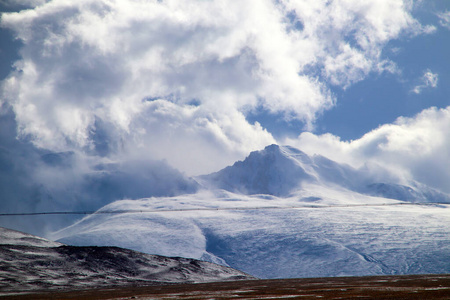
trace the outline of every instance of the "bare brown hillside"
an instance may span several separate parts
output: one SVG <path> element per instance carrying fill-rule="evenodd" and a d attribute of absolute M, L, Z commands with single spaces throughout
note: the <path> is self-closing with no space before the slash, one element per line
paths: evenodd
<path fill-rule="evenodd" d="M 156 286 L 135 286 L 120 288 L 94 289 L 79 291 L 71 291 L 9 296 L 10 299 L 231 299 L 278 299 L 282 298 L 305 299 L 450 299 L 450 274 L 445 275 L 421 275 L 399 276 L 349 277 L 299 279 L 259 280 L 193 284 L 180 284 Z"/>

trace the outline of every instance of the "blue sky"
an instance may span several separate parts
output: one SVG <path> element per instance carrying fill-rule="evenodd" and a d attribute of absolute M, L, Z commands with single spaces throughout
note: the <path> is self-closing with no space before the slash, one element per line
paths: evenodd
<path fill-rule="evenodd" d="M 446 108 L 450 103 L 450 59 L 448 53 L 450 53 L 450 30 L 446 30 L 440 23 L 439 12 L 450 11 L 450 1 L 427 1 L 414 11 L 414 16 L 424 24 L 432 25 L 438 28 L 434 33 L 417 37 L 404 37 L 391 41 L 384 47 L 383 56 L 393 60 L 397 65 L 402 74 L 381 73 L 370 74 L 365 79 L 345 89 L 339 86 L 333 86 L 332 90 L 338 100 L 336 106 L 326 111 L 317 119 L 314 132 L 318 134 L 331 133 L 340 137 L 345 140 L 352 140 L 357 139 L 381 125 L 394 122 L 399 116 L 412 117 L 424 109 L 433 106 L 440 108 Z M 249 120 L 253 121 L 257 120 L 272 130 L 275 135 L 296 135 L 303 130 L 304 123 L 297 121 L 286 121 L 279 115 L 272 115 L 260 110 L 258 112 L 250 115 Z M 428 70 L 438 74 L 438 83 L 436 87 L 425 88 L 418 94 L 411 91 L 421 83 L 422 75 Z"/>
<path fill-rule="evenodd" d="M 85 0 L 81 1 L 3 0 L 0 5 L 3 14 L 1 20 L 0 39 L 1 119 L 10 129 L 2 131 L 2 144 L 12 145 L 6 160 L 21 161 L 12 153 L 72 153 L 76 159 L 71 166 L 71 181 L 106 163 L 144 162 L 161 160 L 190 176 L 216 171 L 271 143 L 290 144 L 310 154 L 321 154 L 357 168 L 375 164 L 388 169 L 406 180 L 417 180 L 449 193 L 450 171 L 443 167 L 450 163 L 450 84 L 450 2 L 445 0 L 423 1 L 396 0 L 344 1 L 289 0 L 271 1 L 250 0 L 239 4 L 234 1 L 124 1 L 116 2 Z M 22 164 L 23 169 L 37 185 L 46 186 L 51 182 L 53 169 L 31 169 Z"/>
<path fill-rule="evenodd" d="M 386 47 L 387 56 L 394 60 L 402 72 L 402 75 L 382 74 L 373 74 L 345 90 L 334 89 L 340 101 L 335 108 L 325 113 L 318 123 L 318 133 L 330 132 L 344 139 L 356 139 L 380 125 L 393 122 L 399 116 L 411 117 L 428 107 L 433 106 L 443 108 L 449 106 L 450 85 L 450 59 L 448 53 L 450 53 L 450 31 L 440 27 L 436 12 L 450 9 L 450 1 L 433 1 L 440 4 L 439 8 L 433 9 L 428 8 L 425 12 L 418 12 L 418 19 L 439 28 L 435 33 L 418 38 L 404 39 L 392 41 Z M 410 91 L 419 84 L 422 76 L 427 69 L 439 75 L 438 83 L 435 88 L 424 88 L 420 95 Z M 392 53 L 392 49 L 399 48 L 398 53 Z"/>

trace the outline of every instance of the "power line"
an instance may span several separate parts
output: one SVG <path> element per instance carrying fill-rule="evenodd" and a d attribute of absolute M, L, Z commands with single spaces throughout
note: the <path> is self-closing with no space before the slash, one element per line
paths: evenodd
<path fill-rule="evenodd" d="M 271 206 L 249 207 L 226 207 L 208 208 L 164 209 L 152 209 L 130 210 L 121 210 L 79 211 L 65 211 L 43 212 L 31 212 L 9 213 L 0 213 L 0 216 L 25 216 L 48 215 L 79 215 L 102 214 L 114 214 L 137 213 L 154 213 L 177 212 L 209 211 L 233 211 L 256 210 L 277 210 L 300 209 L 312 209 L 335 208 L 358 207 L 371 207 L 394 206 L 430 206 L 446 204 L 449 204 L 436 202 L 428 203 L 414 203 L 402 202 L 400 203 L 392 203 L 370 204 L 357 204 L 335 205 L 315 205 L 293 206 Z"/>

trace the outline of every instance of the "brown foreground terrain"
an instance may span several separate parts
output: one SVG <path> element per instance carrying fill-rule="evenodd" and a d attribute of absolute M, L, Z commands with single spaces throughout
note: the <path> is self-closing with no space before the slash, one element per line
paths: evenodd
<path fill-rule="evenodd" d="M 231 299 L 278 299 L 282 298 L 301 299 L 450 299 L 450 274 L 444 275 L 420 275 L 398 276 L 347 277 L 267 280 L 256 280 L 221 282 L 197 284 L 179 284 L 152 286 L 134 286 L 119 288 L 97 289 L 57 292 L 47 292 L 17 295 L 7 295 L 8 299 Z"/>

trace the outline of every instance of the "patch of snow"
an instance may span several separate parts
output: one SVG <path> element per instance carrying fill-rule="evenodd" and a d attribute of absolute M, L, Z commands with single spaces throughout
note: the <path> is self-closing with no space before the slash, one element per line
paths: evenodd
<path fill-rule="evenodd" d="M 6 228 L 0 227 L 0 245 L 10 244 L 13 245 L 36 246 L 39 247 L 55 247 L 63 245 L 57 242 L 52 241 L 36 236 L 22 232 Z"/>

